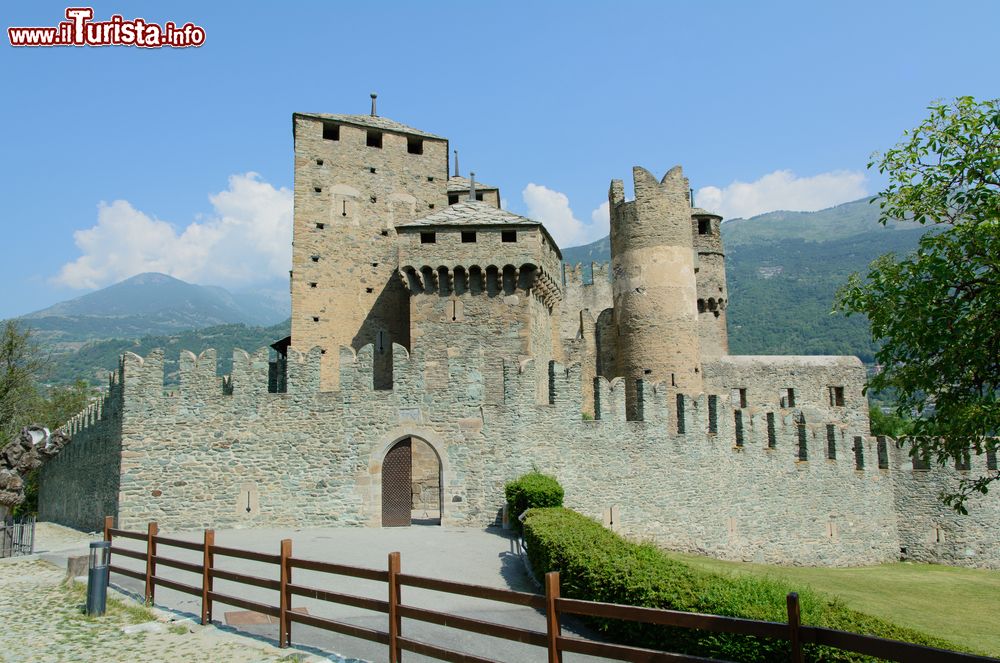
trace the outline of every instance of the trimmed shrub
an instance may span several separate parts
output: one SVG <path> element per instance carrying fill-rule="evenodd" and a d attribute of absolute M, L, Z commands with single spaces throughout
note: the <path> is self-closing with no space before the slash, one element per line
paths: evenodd
<path fill-rule="evenodd" d="M 959 649 L 952 643 L 849 609 L 838 600 L 807 590 L 798 590 L 781 581 L 747 576 L 727 576 L 704 571 L 668 557 L 653 545 L 631 543 L 589 518 L 565 508 L 532 509 L 525 518 L 524 533 L 530 563 L 538 578 L 551 571 L 559 571 L 562 597 L 786 623 L 786 595 L 793 590 L 799 594 L 802 623 L 948 649 Z M 741 662 L 766 663 L 788 659 L 789 642 L 739 635 L 642 624 L 618 620 L 592 619 L 589 624 L 612 640 L 635 646 Z M 872 661 L 870 657 L 807 644 L 805 651 L 807 661 Z"/>
<path fill-rule="evenodd" d="M 510 521 L 515 530 L 521 531 L 521 523 L 517 518 L 525 511 L 532 508 L 561 507 L 563 503 L 564 489 L 554 477 L 535 470 L 505 485 L 505 493 Z"/>

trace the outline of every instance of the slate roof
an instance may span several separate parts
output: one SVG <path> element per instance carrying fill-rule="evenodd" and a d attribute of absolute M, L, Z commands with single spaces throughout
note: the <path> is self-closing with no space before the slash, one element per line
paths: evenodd
<path fill-rule="evenodd" d="M 446 138 L 416 129 L 382 116 L 313 113 L 295 113 L 296 116 L 307 117 L 363 127 L 381 129 L 387 131 L 439 140 L 447 140 Z"/>
<path fill-rule="evenodd" d="M 711 212 L 701 208 L 696 207 L 692 209 L 692 216 L 711 216 L 715 217 L 722 218 L 721 215 Z"/>
<path fill-rule="evenodd" d="M 522 225 L 541 226 L 540 222 L 497 208 L 490 204 L 480 201 L 463 201 L 410 222 L 402 224 L 396 227 L 415 227 L 465 225 L 490 226 Z"/>
<path fill-rule="evenodd" d="M 458 192 L 467 192 L 470 188 L 470 180 L 466 177 L 451 175 L 446 186 L 449 193 Z M 497 191 L 498 188 L 481 182 L 477 180 L 476 185 L 477 191 L 485 191 L 483 190 Z"/>

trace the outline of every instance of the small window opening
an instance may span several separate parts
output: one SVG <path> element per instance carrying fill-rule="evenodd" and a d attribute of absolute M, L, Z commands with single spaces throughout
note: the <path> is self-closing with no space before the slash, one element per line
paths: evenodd
<path fill-rule="evenodd" d="M 378 262 L 374 262 L 370 264 L 372 265 L 370 266 L 374 267 L 378 267 L 379 263 Z"/>
<path fill-rule="evenodd" d="M 969 449 L 965 449 L 960 452 L 956 458 L 956 465 L 955 463 L 956 470 L 963 471 L 971 470 L 971 457 Z"/>
<path fill-rule="evenodd" d="M 369 167 L 369 171 L 371 174 L 375 174 L 377 171 L 376 167 Z"/>
<path fill-rule="evenodd" d="M 433 203 L 431 203 L 428 205 L 429 209 L 433 209 L 435 208 L 435 204 Z"/>
<path fill-rule="evenodd" d="M 420 235 L 421 244 L 432 244 L 436 243 L 436 232 L 421 232 Z"/>
<path fill-rule="evenodd" d="M 372 203 L 376 203 L 377 201 L 377 196 L 373 195 L 371 195 L 370 198 L 370 202 Z"/>
<path fill-rule="evenodd" d="M 328 140 L 338 141 L 340 137 L 340 125 L 329 123 L 324 123 L 323 128 L 323 139 Z"/>
<path fill-rule="evenodd" d="M 483 201 L 484 199 L 484 194 L 482 193 L 476 193 L 475 197 L 476 201 Z"/>
<path fill-rule="evenodd" d="M 461 231 L 461 243 L 476 243 L 476 231 Z"/>
<path fill-rule="evenodd" d="M 994 471 L 998 469 L 997 460 L 997 455 L 995 449 L 986 449 L 987 469 L 992 470 Z"/>
<path fill-rule="evenodd" d="M 311 258 L 312 262 L 317 263 L 315 262 L 319 262 L 320 258 L 320 256 L 318 255 L 312 255 Z"/>
<path fill-rule="evenodd" d="M 318 284 L 317 282 L 310 282 L 309 285 L 310 288 L 317 288 Z"/>
<path fill-rule="evenodd" d="M 324 164 L 324 160 L 322 159 L 317 159 L 316 161 L 316 165 L 321 166 Z"/>
<path fill-rule="evenodd" d="M 887 443 L 884 436 L 877 436 L 877 445 L 878 465 L 879 469 L 888 469 L 889 465 L 888 456 Z"/>
<path fill-rule="evenodd" d="M 502 231 L 501 236 L 502 242 L 507 243 L 512 243 L 517 242 L 517 231 Z"/>
<path fill-rule="evenodd" d="M 313 322 L 319 322 L 320 318 L 317 316 L 313 316 L 312 318 Z"/>
<path fill-rule="evenodd" d="M 448 199 L 449 205 L 453 205 L 458 203 L 460 198 L 458 194 L 449 194 Z"/>
<path fill-rule="evenodd" d="M 643 370 L 644 375 L 648 375 L 652 374 L 652 370 L 647 368 Z"/>
<path fill-rule="evenodd" d="M 845 403 L 844 394 L 844 387 L 840 386 L 829 386 L 829 398 L 831 406 L 843 407 Z"/>
<path fill-rule="evenodd" d="M 708 430 L 709 434 L 716 434 L 718 431 L 717 404 L 717 396 L 713 395 L 709 395 L 708 400 Z"/>
<path fill-rule="evenodd" d="M 423 154 L 423 140 L 419 138 L 413 137 L 407 137 L 407 152 L 411 154 Z"/>
<path fill-rule="evenodd" d="M 854 438 L 854 449 L 856 470 L 864 470 L 864 459 L 863 440 L 859 435 Z"/>
<path fill-rule="evenodd" d="M 834 424 L 829 424 L 826 426 L 827 440 L 827 447 L 828 459 L 832 460 L 836 460 L 836 430 Z"/>
<path fill-rule="evenodd" d="M 370 293 L 369 294 L 373 293 L 373 288 L 371 287 L 366 287 L 366 293 Z"/>
<path fill-rule="evenodd" d="M 734 407 L 743 408 L 748 408 L 747 395 L 747 388 L 733 388 L 731 391 L 731 400 Z"/>
<path fill-rule="evenodd" d="M 382 133 L 383 132 L 371 129 L 367 131 L 367 136 L 366 143 L 368 147 L 378 148 L 382 148 L 383 144 L 382 139 Z"/>
<path fill-rule="evenodd" d="M 786 394 L 784 400 L 784 407 L 789 408 L 795 408 L 795 394 L 793 388 L 786 388 Z"/>
<path fill-rule="evenodd" d="M 316 223 L 316 228 L 322 230 L 325 228 L 325 224 L 323 223 Z"/>
<path fill-rule="evenodd" d="M 382 230 L 380 234 L 382 235 L 380 236 L 388 236 L 388 230 Z"/>
<path fill-rule="evenodd" d="M 743 412 L 740 410 L 734 410 L 734 417 L 735 439 L 735 444 L 738 448 L 744 446 Z"/>
<path fill-rule="evenodd" d="M 772 449 L 776 448 L 775 416 L 773 412 L 769 412 L 766 414 L 767 432 L 768 448 Z"/>
<path fill-rule="evenodd" d="M 314 187 L 314 192 L 319 193 L 323 192 L 322 191 L 322 187 L 318 186 Z"/>
<path fill-rule="evenodd" d="M 698 219 L 698 231 L 700 235 L 705 235 L 710 234 L 711 227 L 710 226 L 710 219 Z"/>
<path fill-rule="evenodd" d="M 434 182 L 435 179 L 434 176 L 427 176 L 427 181 L 430 182 Z"/>
<path fill-rule="evenodd" d="M 685 403 L 683 394 L 677 394 L 676 398 L 677 418 L 677 430 L 678 434 L 685 434 Z"/>
<path fill-rule="evenodd" d="M 798 459 L 801 461 L 808 461 L 808 446 L 806 422 L 804 417 L 799 417 L 797 422 L 798 444 Z"/>

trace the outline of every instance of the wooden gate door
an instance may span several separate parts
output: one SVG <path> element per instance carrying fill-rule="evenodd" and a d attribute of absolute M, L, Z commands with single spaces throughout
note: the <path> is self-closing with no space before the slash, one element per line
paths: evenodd
<path fill-rule="evenodd" d="M 411 443 L 409 438 L 398 443 L 387 453 L 382 466 L 382 527 L 394 527 L 407 526 L 411 525 L 412 491 L 411 466 Z"/>

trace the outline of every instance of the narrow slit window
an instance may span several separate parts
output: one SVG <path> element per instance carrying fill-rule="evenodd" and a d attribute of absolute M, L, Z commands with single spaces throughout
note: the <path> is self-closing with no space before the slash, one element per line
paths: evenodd
<path fill-rule="evenodd" d="M 889 465 L 888 456 L 887 443 L 885 437 L 879 436 L 877 439 L 877 443 L 878 465 L 879 469 L 888 469 Z"/>
<path fill-rule="evenodd" d="M 685 434 L 685 403 L 683 394 L 677 394 L 676 398 L 677 416 L 677 430 L 678 434 Z"/>
<path fill-rule="evenodd" d="M 432 244 L 436 243 L 436 232 L 420 232 L 420 238 L 421 244 Z"/>
<path fill-rule="evenodd" d="M 836 429 L 834 424 L 827 424 L 826 428 L 827 438 L 827 447 L 828 459 L 832 460 L 836 460 Z"/>
<path fill-rule="evenodd" d="M 785 390 L 784 407 L 789 408 L 795 408 L 795 393 L 793 388 L 788 388 Z"/>
<path fill-rule="evenodd" d="M 335 141 L 339 141 L 340 135 L 340 126 L 332 123 L 324 123 L 323 128 L 323 139 Z"/>
<path fill-rule="evenodd" d="M 856 470 L 864 470 L 864 457 L 863 440 L 859 435 L 854 438 L 854 447 Z"/>
<path fill-rule="evenodd" d="M 381 149 L 383 145 L 383 135 L 381 131 L 373 130 L 368 130 L 367 132 L 366 143 L 368 147 L 378 148 Z"/>
<path fill-rule="evenodd" d="M 708 415 L 709 419 L 708 426 L 708 432 L 715 435 L 718 431 L 717 404 L 717 396 L 711 395 L 708 398 Z"/>
<path fill-rule="evenodd" d="M 986 451 L 987 469 L 994 471 L 998 469 L 997 460 L 997 454 L 995 449 L 987 449 Z"/>
<path fill-rule="evenodd" d="M 502 231 L 501 236 L 502 242 L 507 243 L 512 243 L 517 242 L 517 231 Z"/>
<path fill-rule="evenodd" d="M 461 243 L 476 243 L 477 240 L 475 231 L 461 231 Z"/>
<path fill-rule="evenodd" d="M 734 410 L 735 443 L 736 447 L 742 447 L 744 443 L 743 414 L 742 410 Z"/>
<path fill-rule="evenodd" d="M 773 412 L 768 412 L 766 415 L 767 432 L 768 444 L 768 448 L 772 449 L 776 448 L 775 416 Z"/>
<path fill-rule="evenodd" d="M 801 461 L 808 461 L 808 444 L 806 423 L 804 417 L 800 417 L 797 422 L 798 444 L 798 459 Z"/>
<path fill-rule="evenodd" d="M 414 154 L 418 155 L 423 154 L 423 140 L 419 138 L 413 137 L 407 137 L 407 152 L 410 154 Z"/>

